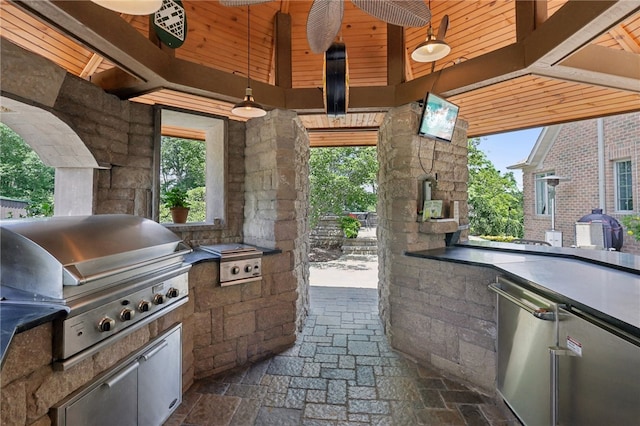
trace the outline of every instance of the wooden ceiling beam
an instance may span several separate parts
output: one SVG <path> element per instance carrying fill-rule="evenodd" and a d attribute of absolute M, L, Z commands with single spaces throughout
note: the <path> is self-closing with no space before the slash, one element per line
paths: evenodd
<path fill-rule="evenodd" d="M 640 54 L 640 46 L 634 39 L 631 34 L 624 29 L 621 25 L 619 25 L 609 30 L 609 33 L 624 50 L 631 53 Z"/>
<path fill-rule="evenodd" d="M 585 2 L 570 0 L 521 41 L 411 81 L 390 86 L 350 87 L 350 111 L 379 111 L 421 99 L 427 91 L 434 90 L 446 96 L 456 95 L 536 72 L 547 75 L 553 72 L 550 68 L 566 59 L 596 36 L 639 9 L 638 2 L 618 1 Z M 124 87 L 112 87 L 111 92 L 125 98 L 163 88 L 235 103 L 244 96 L 245 78 L 188 61 L 170 57 L 115 14 L 89 2 L 66 1 L 46 2 L 35 0 L 27 0 L 17 4 L 114 63 L 125 71 L 142 80 L 138 85 L 123 79 Z M 256 99 L 268 108 L 284 108 L 309 112 L 322 112 L 324 108 L 321 88 L 292 89 L 253 81 L 252 86 Z M 585 73 L 593 77 L 597 71 L 583 68 Z"/>
<path fill-rule="evenodd" d="M 516 40 L 521 41 L 523 40 L 541 26 L 547 19 L 547 11 L 548 7 L 547 0 L 520 0 L 515 2 L 516 26 Z"/>
<path fill-rule="evenodd" d="M 588 45 L 573 55 L 553 67 L 531 67 L 534 74 L 559 79 L 593 84 L 600 86 L 631 91 L 640 93 L 640 55 L 619 50 L 611 49 L 595 45 Z M 595 62 L 593 58 L 599 58 Z"/>
<path fill-rule="evenodd" d="M 277 12 L 275 16 L 275 38 L 274 42 L 275 58 L 275 85 L 284 88 L 292 88 L 292 75 L 291 20 L 291 15 L 280 12 Z"/>
<path fill-rule="evenodd" d="M 405 65 L 404 30 L 402 27 L 390 24 L 387 24 L 387 85 L 394 85 L 399 84 L 405 81 Z"/>
<path fill-rule="evenodd" d="M 552 66 L 562 61 L 595 38 L 625 18 L 640 10 L 640 6 L 637 1 L 590 1 L 570 0 L 553 14 L 538 28 L 521 42 L 524 46 L 525 62 L 527 66 L 535 65 L 537 67 Z"/>

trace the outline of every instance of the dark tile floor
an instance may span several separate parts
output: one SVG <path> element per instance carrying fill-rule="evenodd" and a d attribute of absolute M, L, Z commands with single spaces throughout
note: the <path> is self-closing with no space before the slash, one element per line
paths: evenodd
<path fill-rule="evenodd" d="M 497 406 L 492 400 L 430 370 L 416 365 L 391 349 L 383 333 L 377 312 L 377 289 L 311 287 L 311 310 L 304 329 L 294 347 L 279 355 L 254 365 L 219 376 L 198 380 L 184 396 L 182 404 L 164 425 L 235 425 L 239 426 L 258 425 L 346 425 L 461 425 L 478 426 L 519 424 L 504 406 Z"/>

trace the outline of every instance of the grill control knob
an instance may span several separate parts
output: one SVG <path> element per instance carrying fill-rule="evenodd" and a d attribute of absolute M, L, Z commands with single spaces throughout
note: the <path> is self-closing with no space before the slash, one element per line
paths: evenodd
<path fill-rule="evenodd" d="M 165 296 L 161 294 L 155 294 L 153 298 L 153 303 L 157 305 L 163 304 L 165 301 Z"/>
<path fill-rule="evenodd" d="M 138 307 L 138 311 L 143 312 L 148 312 L 150 309 L 150 302 L 145 300 L 143 300 L 139 302 Z"/>
<path fill-rule="evenodd" d="M 166 297 L 171 298 L 175 298 L 179 296 L 179 290 L 176 288 L 171 287 L 167 292 Z"/>
<path fill-rule="evenodd" d="M 122 321 L 128 321 L 132 320 L 135 314 L 135 312 L 133 309 L 125 308 L 120 313 L 120 317 Z"/>
<path fill-rule="evenodd" d="M 246 265 L 244 269 L 244 270 L 246 273 L 250 273 L 253 269 L 253 266 L 251 265 Z"/>
<path fill-rule="evenodd" d="M 237 266 L 233 266 L 235 267 L 232 267 L 231 272 L 234 276 L 235 275 L 239 274 L 240 270 L 241 269 Z"/>
<path fill-rule="evenodd" d="M 103 317 L 98 324 L 98 330 L 101 332 L 106 332 L 111 331 L 114 329 L 115 325 L 115 320 L 111 318 L 107 317 Z"/>

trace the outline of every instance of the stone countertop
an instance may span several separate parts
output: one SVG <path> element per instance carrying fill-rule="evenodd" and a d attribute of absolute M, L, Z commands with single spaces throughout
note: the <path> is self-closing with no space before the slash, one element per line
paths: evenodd
<path fill-rule="evenodd" d="M 57 304 L 39 302 L 35 303 L 12 301 L 4 300 L 0 302 L 0 365 L 3 365 L 9 345 L 14 335 L 32 328 L 59 318 L 63 318 L 69 311 L 67 307 Z"/>
<path fill-rule="evenodd" d="M 488 245 L 466 244 L 447 248 L 404 253 L 408 256 L 491 267 L 530 288 L 558 302 L 568 304 L 584 311 L 635 336 L 640 338 L 640 269 L 636 266 L 640 261 L 637 256 L 608 252 L 597 253 L 592 250 L 570 249 L 561 250 L 551 247 L 528 246 L 521 248 L 514 244 L 494 244 Z M 515 248 L 502 246 L 517 246 Z"/>

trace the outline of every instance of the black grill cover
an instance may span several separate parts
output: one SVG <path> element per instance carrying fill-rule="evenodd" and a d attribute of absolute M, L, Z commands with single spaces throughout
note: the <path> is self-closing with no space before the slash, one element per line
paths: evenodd
<path fill-rule="evenodd" d="M 623 229 L 620 223 L 614 218 L 608 215 L 602 213 L 602 209 L 592 209 L 591 214 L 584 216 L 577 221 L 589 223 L 596 222 L 601 222 L 602 224 L 604 236 L 603 240 L 605 249 L 610 249 L 612 248 L 619 252 L 623 244 Z"/>

